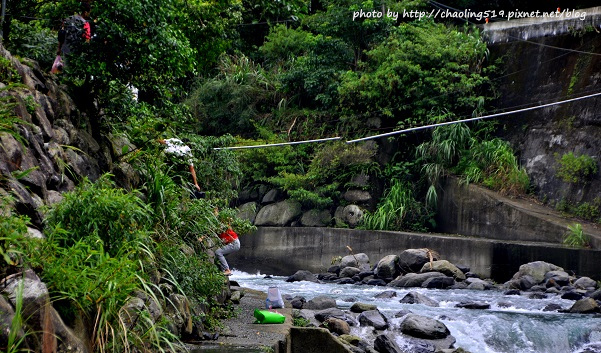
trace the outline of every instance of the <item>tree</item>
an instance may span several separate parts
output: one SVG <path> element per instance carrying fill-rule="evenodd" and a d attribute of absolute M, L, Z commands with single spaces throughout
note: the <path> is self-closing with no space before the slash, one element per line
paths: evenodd
<path fill-rule="evenodd" d="M 384 41 L 367 52 L 367 60 L 359 64 L 360 71 L 348 71 L 342 79 L 342 83 L 339 89 L 341 111 L 353 114 L 364 112 L 372 112 L 384 118 L 384 126 L 410 127 L 428 122 L 448 119 L 454 115 L 471 114 L 473 109 L 482 103 L 481 92 L 488 80 L 482 73 L 487 52 L 486 44 L 481 40 L 477 29 L 465 28 L 461 31 L 423 19 L 409 23 L 403 23 L 392 31 L 391 35 Z"/>

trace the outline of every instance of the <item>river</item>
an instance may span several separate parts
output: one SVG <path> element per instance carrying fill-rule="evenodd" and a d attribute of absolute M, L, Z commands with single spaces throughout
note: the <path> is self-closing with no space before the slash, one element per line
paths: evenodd
<path fill-rule="evenodd" d="M 414 313 L 436 319 L 444 323 L 456 339 L 455 347 L 460 347 L 473 353 L 528 353 L 601 352 L 601 316 L 548 312 L 541 310 L 549 304 L 557 304 L 567 309 L 575 302 L 552 295 L 545 299 L 531 299 L 526 296 L 505 295 L 499 290 L 478 291 L 470 290 L 445 290 L 414 288 L 399 288 L 333 284 L 329 283 L 296 282 L 290 283 L 285 281 L 287 277 L 274 276 L 269 279 L 260 274 L 251 274 L 235 271 L 231 279 L 238 282 L 242 287 L 265 291 L 271 286 L 278 286 L 283 295 L 302 296 L 309 300 L 319 295 L 327 295 L 336 299 L 338 307 L 342 309 L 349 309 L 354 301 L 375 304 L 388 319 L 391 326 L 390 331 L 397 329 L 404 318 L 394 318 L 395 314 L 401 310 L 408 310 Z M 432 307 L 410 304 L 402 304 L 398 301 L 410 291 L 415 291 L 439 302 L 441 307 Z M 481 310 L 455 308 L 455 304 L 468 301 L 485 302 L 491 305 L 491 309 Z M 354 326 L 351 333 L 372 341 L 371 328 Z M 375 299 L 374 296 L 386 290 L 394 290 L 398 295 L 390 299 Z M 407 347 L 409 343 L 403 340 L 401 335 L 397 335 L 397 344 Z"/>

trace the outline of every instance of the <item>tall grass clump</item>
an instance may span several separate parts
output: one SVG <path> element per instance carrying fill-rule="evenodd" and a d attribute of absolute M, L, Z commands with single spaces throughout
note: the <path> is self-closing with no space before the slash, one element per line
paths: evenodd
<path fill-rule="evenodd" d="M 64 200 L 47 212 L 46 241 L 32 241 L 27 244 L 25 264 L 36 270 L 47 285 L 54 306 L 66 322 L 72 324 L 80 318 L 89 334 L 94 352 L 164 352 L 181 345 L 168 329 L 168 321 L 152 321 L 146 300 L 142 306 L 137 306 L 132 317 L 130 302 L 138 296 L 152 299 L 158 303 L 165 301 L 155 284 L 151 281 L 147 271 L 155 267 L 156 260 L 154 256 L 156 244 L 153 240 L 152 211 L 134 192 L 129 192 L 116 188 L 109 175 L 104 175 L 95 183 L 86 180 L 72 192 L 65 194 Z"/>
<path fill-rule="evenodd" d="M 574 247 L 590 247 L 590 241 L 589 236 L 585 234 L 581 224 L 580 223 L 576 223 L 568 226 L 568 230 L 564 236 L 563 243 L 566 245 Z"/>
<path fill-rule="evenodd" d="M 434 128 L 432 139 L 419 145 L 416 150 L 416 157 L 422 164 L 422 171 L 429 186 L 426 197 L 427 205 L 435 205 L 438 200 L 439 179 L 448 174 L 460 175 L 465 183 L 478 183 L 504 194 L 519 195 L 528 192 L 530 185 L 529 178 L 524 168 L 520 166 L 512 149 L 507 142 L 497 138 L 491 138 L 489 135 L 492 130 L 492 124 L 482 123 L 475 126 L 479 129 L 475 132 L 465 124 L 456 124 Z"/>
<path fill-rule="evenodd" d="M 412 186 L 394 179 L 392 186 L 387 191 L 375 212 L 364 214 L 361 227 L 365 229 L 374 230 L 415 230 L 424 231 L 427 224 L 433 225 L 433 213 L 426 207 L 415 199 Z"/>

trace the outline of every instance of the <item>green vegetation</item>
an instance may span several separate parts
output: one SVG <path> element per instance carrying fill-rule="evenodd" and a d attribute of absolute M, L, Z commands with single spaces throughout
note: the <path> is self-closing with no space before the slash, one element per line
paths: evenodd
<path fill-rule="evenodd" d="M 24 321 L 23 316 L 23 281 L 20 281 L 17 287 L 15 301 L 15 306 L 14 315 L 11 321 L 10 327 L 8 329 L 8 339 L 6 343 L 6 353 L 16 353 L 24 351 L 24 350 L 20 348 L 24 345 L 27 334 L 23 331 Z"/>
<path fill-rule="evenodd" d="M 216 302 L 216 298 L 222 291 L 224 277 L 210 261 L 202 244 L 196 239 L 199 233 L 217 239 L 215 234 L 223 230 L 224 225 L 213 213 L 213 205 L 204 200 L 191 200 L 181 187 L 175 187 L 172 179 L 165 176 L 165 168 L 163 164 L 148 175 L 164 177 L 155 181 L 150 191 L 148 182 L 143 190 L 149 193 L 146 201 L 141 201 L 136 190 L 129 192 L 116 188 L 109 175 L 104 175 L 95 184 L 84 180 L 73 192 L 65 194 L 64 200 L 47 212 L 47 240 L 25 238 L 27 218 L 0 215 L 0 249 L 4 259 L 3 274 L 25 267 L 34 269 L 47 285 L 55 307 L 67 323 L 73 323 L 79 316 L 90 331 L 94 351 L 123 351 L 135 349 L 143 351 L 171 351 L 180 345 L 178 338 L 173 335 L 168 316 L 158 320 L 151 313 L 151 303 L 166 303 L 170 300 L 158 286 L 163 282 L 173 287 L 175 292 L 186 296 L 192 305 L 204 305 L 207 309 L 197 319 L 207 330 L 219 325 L 218 318 L 231 312 Z M 229 218 L 234 217 L 234 224 L 240 226 L 240 235 L 253 229 L 248 223 L 235 218 L 232 210 L 226 208 L 221 212 Z M 146 299 L 143 306 L 134 310 L 128 306 L 140 296 Z M 170 208 L 159 207 L 157 201 L 165 202 Z M 191 248 L 193 252 L 184 252 L 183 247 Z M 164 273 L 157 279 L 156 273 Z"/>
<path fill-rule="evenodd" d="M 362 228 L 373 230 L 406 230 L 423 231 L 427 229 L 426 225 L 434 226 L 433 212 L 417 201 L 414 197 L 412 189 L 409 184 L 394 180 L 391 188 L 385 193 L 381 202 L 374 213 L 366 213 L 363 218 Z"/>
<path fill-rule="evenodd" d="M 14 55 L 35 60 L 42 65 L 48 67 L 52 65 L 54 58 L 50 53 L 54 53 L 58 45 L 56 33 L 49 28 L 44 21 L 36 20 L 28 22 L 23 22 L 13 19 L 10 25 L 10 41 L 7 49 Z"/>
<path fill-rule="evenodd" d="M 307 327 L 312 323 L 308 319 L 300 315 L 300 311 L 298 310 L 294 310 L 293 313 L 292 317 L 293 321 L 292 322 L 293 326 L 302 327 Z"/>
<path fill-rule="evenodd" d="M 61 247 L 68 248 L 73 246 L 81 241 L 101 242 L 102 248 L 110 255 L 114 257 L 130 242 L 145 242 L 149 236 L 151 214 L 150 210 L 139 197 L 116 187 L 107 174 L 93 184 L 85 179 L 75 191 L 67 194 L 62 202 L 50 210 L 47 216 L 47 224 L 50 229 L 60 227 L 69 231 L 67 235 L 59 240 Z"/>
<path fill-rule="evenodd" d="M 584 232 L 581 223 L 576 223 L 568 226 L 568 231 L 564 237 L 563 243 L 569 246 L 576 247 L 589 247 L 590 238 Z"/>
<path fill-rule="evenodd" d="M 432 140 L 419 145 L 416 150 L 416 157 L 424 162 L 422 169 L 427 179 L 429 186 L 426 198 L 429 204 L 435 204 L 437 200 L 437 189 L 439 179 L 447 173 L 452 172 L 463 177 L 465 183 L 480 183 L 492 189 L 502 193 L 516 195 L 526 193 L 529 188 L 529 179 L 524 169 L 520 167 L 508 143 L 497 138 L 491 138 L 487 135 L 493 127 L 489 124 L 484 123 L 475 127 L 479 130 L 474 133 L 467 125 L 459 124 L 435 128 L 432 134 Z"/>
<path fill-rule="evenodd" d="M 564 199 L 557 203 L 555 207 L 558 211 L 560 211 L 569 216 L 577 217 L 588 221 L 597 222 L 597 223 L 601 222 L 601 198 L 597 197 L 591 202 L 584 202 L 572 204 Z"/>
<path fill-rule="evenodd" d="M 570 152 L 562 155 L 558 162 L 559 163 L 559 167 L 557 171 L 557 176 L 566 183 L 577 183 L 586 182 L 591 177 L 596 174 L 598 169 L 597 162 L 594 158 L 584 154 L 577 156 L 572 152 Z"/>

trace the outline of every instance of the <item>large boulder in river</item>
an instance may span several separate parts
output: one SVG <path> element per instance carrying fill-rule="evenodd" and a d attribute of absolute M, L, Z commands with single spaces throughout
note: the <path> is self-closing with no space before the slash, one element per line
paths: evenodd
<path fill-rule="evenodd" d="M 331 317 L 333 318 L 329 318 L 324 321 L 321 327 L 327 328 L 329 331 L 338 335 L 350 334 L 350 328 L 349 324 L 345 321 L 341 319 L 335 318 Z"/>
<path fill-rule="evenodd" d="M 314 315 L 315 319 L 319 321 L 319 322 L 323 322 L 330 318 L 335 318 L 339 319 L 344 320 L 346 319 L 346 315 L 344 311 L 335 307 L 332 307 L 324 309 L 317 311 Z M 310 310 L 312 309 L 307 309 Z"/>
<path fill-rule="evenodd" d="M 326 296 L 321 295 L 323 296 L 318 296 L 308 301 L 303 307 L 304 309 L 315 310 L 321 310 L 331 308 L 335 308 L 336 306 L 336 300 L 330 297 Z"/>
<path fill-rule="evenodd" d="M 435 289 L 445 289 L 454 285 L 455 285 L 455 281 L 452 277 L 448 277 L 444 276 L 445 277 L 433 277 L 428 279 L 424 282 L 422 283 L 422 287 L 424 288 Z"/>
<path fill-rule="evenodd" d="M 391 334 L 383 334 L 378 336 L 377 336 L 374 342 L 374 347 L 377 352 L 382 353 L 402 353 L 407 352 L 400 348 L 396 342 L 395 335 Z"/>
<path fill-rule="evenodd" d="M 560 267 L 553 264 L 542 261 L 537 261 L 521 265 L 518 272 L 514 275 L 512 279 L 518 279 L 526 275 L 530 276 L 535 280 L 537 284 L 543 282 L 545 278 L 546 273 L 550 271 L 564 271 L 564 269 Z"/>
<path fill-rule="evenodd" d="M 401 324 L 400 329 L 402 333 L 418 338 L 429 339 L 443 339 L 450 335 L 449 329 L 440 321 L 423 316 L 412 314 L 408 314 Z"/>
<path fill-rule="evenodd" d="M 317 283 L 318 281 L 317 276 L 310 272 L 305 270 L 300 270 L 295 273 L 287 278 L 285 282 L 289 282 L 306 281 L 313 282 Z"/>
<path fill-rule="evenodd" d="M 365 311 L 376 310 L 377 310 L 377 306 L 376 305 L 358 302 L 356 302 L 351 306 L 350 311 L 356 313 L 361 313 Z"/>
<path fill-rule="evenodd" d="M 428 251 L 428 249 L 407 249 L 399 254 L 399 259 L 398 264 L 402 273 L 419 272 L 424 265 L 430 261 L 430 256 L 432 256 L 432 261 L 439 260 L 437 252 L 432 251 Z"/>
<path fill-rule="evenodd" d="M 379 261 L 375 271 L 376 276 L 383 279 L 390 278 L 395 278 L 399 273 L 398 267 L 399 255 L 387 255 Z"/>
<path fill-rule="evenodd" d="M 388 321 L 385 316 L 377 310 L 370 310 L 362 312 L 357 318 L 361 326 L 371 326 L 378 330 L 386 330 L 389 326 Z"/>
<path fill-rule="evenodd" d="M 407 304 L 420 304 L 433 307 L 438 307 L 439 305 L 440 304 L 436 301 L 424 295 L 417 292 L 408 292 L 400 301 L 400 303 Z"/>
<path fill-rule="evenodd" d="M 419 273 L 421 274 L 413 273 L 409 273 L 397 278 L 389 283 L 388 286 L 393 287 L 421 287 L 424 282 L 430 278 L 435 277 L 446 277 L 445 275 L 439 272 L 428 272 L 424 273 Z"/>
<path fill-rule="evenodd" d="M 344 267 L 340 272 L 339 277 L 342 278 L 351 278 L 356 275 L 357 275 L 362 271 L 358 268 L 354 267 Z"/>
<path fill-rule="evenodd" d="M 341 260 L 340 265 L 341 268 L 350 267 L 354 267 L 362 269 L 369 269 L 370 265 L 370 261 L 368 255 L 364 253 L 359 253 L 357 254 L 344 256 Z"/>
<path fill-rule="evenodd" d="M 465 274 L 453 264 L 446 260 L 440 260 L 436 261 L 430 262 L 424 264 L 420 272 L 422 273 L 429 272 L 439 272 L 445 274 L 446 276 L 453 277 L 456 279 L 461 281 L 466 279 Z"/>
<path fill-rule="evenodd" d="M 590 288 L 594 290 L 597 286 L 597 282 L 592 279 L 588 277 L 581 277 L 575 281 L 573 285 L 575 288 L 582 289 L 588 289 Z"/>
<path fill-rule="evenodd" d="M 300 203 L 290 200 L 286 200 L 277 203 L 268 205 L 262 208 L 258 213 L 255 219 L 255 225 L 260 226 L 285 226 L 291 223 L 295 219 L 302 214 Z"/>
<path fill-rule="evenodd" d="M 569 310 L 570 313 L 598 313 L 600 310 L 599 306 L 595 300 L 591 298 L 587 298 L 576 301 L 573 305 Z"/>

